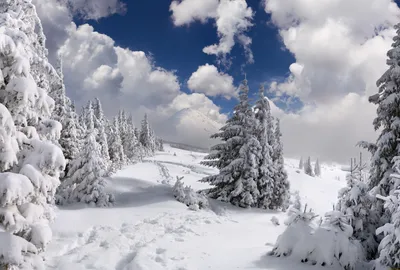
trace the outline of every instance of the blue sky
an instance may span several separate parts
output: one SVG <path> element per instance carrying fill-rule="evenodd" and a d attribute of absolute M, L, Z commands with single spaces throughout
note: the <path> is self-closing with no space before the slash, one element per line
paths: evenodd
<path fill-rule="evenodd" d="M 215 56 L 203 53 L 201 49 L 210 44 L 218 43 L 218 38 L 213 19 L 206 23 L 196 22 L 188 26 L 178 27 L 174 26 L 169 9 L 170 1 L 158 0 L 156 4 L 152 1 L 127 1 L 127 12 L 123 15 L 116 14 L 112 16 L 95 21 L 88 21 L 97 31 L 105 34 L 115 39 L 116 45 L 136 51 L 142 51 L 152 54 L 157 65 L 170 70 L 175 70 L 182 85 L 182 90 L 190 94 L 186 82 L 194 71 L 200 66 L 207 63 L 217 65 Z M 242 70 L 242 65 L 246 63 L 243 48 L 237 43 L 231 52 L 232 64 L 230 68 L 226 70 L 222 65 L 218 68 L 234 77 L 236 87 L 244 77 L 243 70 L 246 72 L 252 94 L 256 94 L 260 83 L 275 80 L 283 80 L 288 74 L 288 66 L 295 61 L 291 53 L 284 49 L 276 27 L 270 23 L 270 15 L 264 12 L 263 7 L 258 0 L 249 0 L 248 4 L 255 12 L 253 23 L 254 25 L 248 33 L 252 40 L 252 49 L 256 63 L 246 65 Z M 222 112 L 229 113 L 236 100 L 216 97 L 212 99 L 217 105 L 221 106 Z M 299 109 L 301 103 L 295 103 L 291 109 Z M 77 24 L 84 22 L 77 20 Z M 283 108 L 287 107 L 278 103 Z"/>

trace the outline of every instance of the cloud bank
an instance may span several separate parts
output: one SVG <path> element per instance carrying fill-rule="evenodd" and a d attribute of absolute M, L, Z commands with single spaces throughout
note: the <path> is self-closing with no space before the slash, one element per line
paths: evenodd
<path fill-rule="evenodd" d="M 277 27 L 285 48 L 294 55 L 296 62 L 289 66 L 290 76 L 283 82 L 271 82 L 270 91 L 277 96 L 287 95 L 301 99 L 306 105 L 297 115 L 281 114 L 286 154 L 291 156 L 310 155 L 326 160 L 345 162 L 359 150 L 353 146 L 360 140 L 373 140 L 377 137 L 371 124 L 375 114 L 375 107 L 367 102 L 368 96 L 377 92 L 376 81 L 386 69 L 386 52 L 390 48 L 394 34 L 393 26 L 398 20 L 400 13 L 398 6 L 392 0 L 345 0 L 331 1 L 309 0 L 265 0 L 265 12 L 271 14 L 272 23 Z"/>

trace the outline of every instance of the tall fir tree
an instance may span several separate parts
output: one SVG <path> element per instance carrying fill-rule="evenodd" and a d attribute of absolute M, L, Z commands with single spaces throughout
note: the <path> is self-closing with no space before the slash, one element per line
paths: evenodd
<path fill-rule="evenodd" d="M 40 21 L 30 0 L 14 0 L 0 2 L 0 38 L 1 42 L 0 51 L 0 113 L 1 117 L 0 130 L 1 143 L 0 168 L 0 235 L 1 244 L 7 243 L 12 249 L 0 249 L 0 267 L 6 267 L 14 269 L 39 269 L 41 258 L 34 255 L 44 249 L 51 239 L 51 230 L 48 223 L 54 218 L 51 205 L 54 200 L 54 195 L 59 182 L 60 173 L 65 169 L 65 161 L 61 148 L 53 143 L 59 139 L 61 124 L 52 118 L 55 102 L 49 95 L 53 90 L 54 81 L 59 79 L 57 73 L 47 60 L 47 51 L 44 45 L 45 39 Z"/>
<path fill-rule="evenodd" d="M 274 137 L 276 143 L 274 149 L 274 154 L 276 158 L 274 162 L 274 166 L 276 171 L 274 176 L 273 200 L 270 206 L 271 209 L 281 209 L 285 210 L 288 206 L 290 195 L 289 191 L 290 189 L 290 182 L 289 184 L 287 173 L 284 167 L 283 146 L 281 139 L 282 135 L 280 128 L 280 120 L 276 118 L 276 125 L 274 131 Z"/>
<path fill-rule="evenodd" d="M 123 148 L 120 133 L 119 123 L 119 119 L 118 117 L 114 117 L 114 119 L 112 127 L 111 137 L 110 139 L 111 143 L 109 148 L 110 154 L 110 158 L 112 162 L 112 167 L 113 170 L 121 168 L 122 166 L 126 164 L 126 159 Z"/>
<path fill-rule="evenodd" d="M 62 59 L 60 54 L 58 57 L 58 64 L 57 68 L 58 78 L 54 80 L 53 87 L 53 91 L 49 94 L 55 101 L 55 108 L 52 114 L 52 118 L 60 122 L 62 126 L 59 143 L 63 151 L 65 157 L 68 162 L 76 158 L 79 152 L 79 134 L 77 128 L 76 117 L 76 113 L 69 98 L 66 95 L 65 87 L 64 83 L 62 67 Z M 63 173 L 67 174 L 67 170 Z M 66 170 L 69 169 L 67 165 Z"/>
<path fill-rule="evenodd" d="M 147 114 L 145 114 L 144 118 L 142 121 L 141 127 L 139 140 L 141 144 L 149 155 L 153 155 L 155 150 L 155 139 L 154 134 L 149 124 Z"/>
<path fill-rule="evenodd" d="M 101 146 L 96 140 L 96 135 L 97 129 L 87 130 L 87 135 L 85 139 L 85 147 L 82 151 L 80 156 L 73 164 L 74 168 L 71 170 L 75 173 L 69 176 L 69 181 L 73 181 L 75 185 L 76 185 L 68 198 L 69 202 L 81 202 L 99 206 L 109 206 L 114 200 L 112 195 L 106 193 L 105 190 L 106 183 L 103 177 L 109 172 L 101 152 Z"/>
<path fill-rule="evenodd" d="M 304 173 L 310 176 L 314 176 L 313 167 L 312 169 L 311 161 L 311 157 L 308 157 L 305 163 L 304 164 Z"/>
<path fill-rule="evenodd" d="M 107 134 L 106 130 L 107 126 L 106 119 L 103 112 L 102 105 L 99 99 L 95 97 L 95 101 L 93 102 L 94 124 L 94 125 L 97 130 L 97 134 L 96 141 L 100 144 L 101 148 L 101 153 L 107 169 L 108 170 L 111 165 L 109 153 L 109 148 Z"/>
<path fill-rule="evenodd" d="M 358 167 L 355 161 L 351 158 L 350 170 L 346 177 L 347 182 L 347 186 L 340 190 L 338 196 L 338 201 L 336 209 L 345 215 L 353 229 L 353 238 L 358 239 L 366 252 L 366 259 L 373 259 L 373 256 L 367 254 L 373 254 L 377 244 L 375 233 L 370 234 L 372 228 L 374 230 L 373 221 L 377 216 L 371 216 L 371 212 L 366 209 L 370 209 L 375 198 L 369 193 L 367 184 L 360 180 L 358 172 L 359 172 Z"/>
<path fill-rule="evenodd" d="M 301 157 L 299 163 L 299 169 L 304 169 L 304 164 L 303 157 Z"/>
<path fill-rule="evenodd" d="M 139 157 L 139 155 L 138 150 L 139 152 L 138 140 L 135 134 L 135 129 L 132 115 L 130 115 L 127 119 L 126 129 L 126 133 L 123 142 L 122 140 L 124 151 L 125 149 L 125 154 L 129 160 L 133 161 Z"/>
<path fill-rule="evenodd" d="M 398 154 L 400 147 L 400 142 L 398 139 L 400 135 L 400 96 L 400 64 L 400 24 L 396 24 L 395 29 L 397 34 L 393 39 L 392 48 L 387 52 L 388 59 L 387 61 L 388 69 L 376 83 L 379 89 L 378 93 L 370 97 L 369 101 L 377 105 L 377 115 L 373 122 L 374 130 L 381 130 L 375 144 L 365 142 L 361 142 L 360 145 L 366 148 L 371 152 L 372 156 L 370 163 L 370 174 L 368 182 L 370 193 L 374 196 L 381 196 L 386 197 L 391 195 L 399 187 L 397 182 L 394 182 L 391 176 L 394 172 L 394 159 Z M 389 212 L 384 210 L 384 201 L 380 200 L 374 200 L 372 207 L 364 210 L 369 212 L 369 216 L 374 216 L 378 218 L 368 221 L 370 224 L 368 234 L 374 234 L 377 228 L 385 224 L 390 222 L 391 216 Z M 377 239 L 377 243 L 371 243 L 366 252 L 367 257 L 374 258 L 379 257 L 378 250 L 378 244 L 381 240 L 381 234 Z"/>
<path fill-rule="evenodd" d="M 320 164 L 318 158 L 315 163 L 314 170 L 314 172 L 315 176 L 316 176 L 320 177 L 321 175 L 321 169 Z"/>
<path fill-rule="evenodd" d="M 206 182 L 214 186 L 207 192 L 210 197 L 231 203 L 241 207 L 253 207 L 258 205 L 259 192 L 257 186 L 257 181 L 259 177 L 259 159 L 261 151 L 261 147 L 257 139 L 254 135 L 254 129 L 256 122 L 253 112 L 249 104 L 248 95 L 249 89 L 245 78 L 240 87 L 239 104 L 236 105 L 232 116 L 220 130 L 220 132 L 212 135 L 212 138 L 220 138 L 223 142 L 212 147 L 211 152 L 205 159 L 202 164 L 220 169 L 219 174 L 203 178 L 200 182 Z"/>
<path fill-rule="evenodd" d="M 273 202 L 274 181 L 274 177 L 277 172 L 275 168 L 273 158 L 272 160 L 273 152 L 273 147 L 269 144 L 270 140 L 269 136 L 272 136 L 272 132 L 270 132 L 270 126 L 268 121 L 271 116 L 270 109 L 270 105 L 264 94 L 265 90 L 263 84 L 259 89 L 259 98 L 256 103 L 255 108 L 255 117 L 257 121 L 257 125 L 255 128 L 255 133 L 260 143 L 261 149 L 260 161 L 259 166 L 259 177 L 257 181 L 257 185 L 260 195 L 258 202 L 258 207 L 267 209 L 271 207 Z"/>

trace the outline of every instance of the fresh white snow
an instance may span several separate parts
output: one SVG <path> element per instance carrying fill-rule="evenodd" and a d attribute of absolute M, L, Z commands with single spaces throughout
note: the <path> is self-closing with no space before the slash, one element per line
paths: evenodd
<path fill-rule="evenodd" d="M 287 213 L 269 211 L 258 209 L 240 209 L 224 203 L 211 200 L 209 210 L 192 211 L 173 197 L 172 187 L 178 177 L 184 177 L 182 181 L 196 190 L 207 188 L 207 184 L 197 182 L 202 178 L 217 171 L 199 164 L 206 154 L 177 149 L 165 144 L 165 152 L 159 152 L 155 156 L 121 170 L 108 179 L 108 191 L 115 195 L 115 205 L 108 208 L 94 208 L 84 205 L 74 205 L 57 209 L 57 217 L 53 226 L 53 240 L 44 255 L 46 259 L 46 269 L 67 270 L 71 269 L 132 270 L 193 270 L 272 269 L 276 270 L 293 269 L 341 269 L 333 267 L 312 266 L 287 258 L 277 258 L 266 255 L 272 248 L 277 238 L 285 229 L 284 221 L 287 217 Z M 297 168 L 300 161 L 286 158 L 285 164 L 289 177 L 292 192 L 298 190 L 303 204 L 307 204 L 317 214 L 321 215 L 331 210 L 337 199 L 338 190 L 345 186 L 345 172 L 338 166 L 329 166 L 321 164 L 321 177 L 310 177 Z M 274 215 L 280 223 L 277 227 Z"/>

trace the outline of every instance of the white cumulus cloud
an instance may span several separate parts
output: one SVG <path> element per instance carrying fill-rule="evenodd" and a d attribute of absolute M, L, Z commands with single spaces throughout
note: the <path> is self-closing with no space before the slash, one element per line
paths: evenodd
<path fill-rule="evenodd" d="M 265 0 L 265 11 L 271 15 L 272 21 L 278 29 L 286 49 L 293 54 L 296 60 L 289 68 L 290 74 L 285 82 L 272 82 L 269 90 L 278 96 L 287 95 L 300 98 L 305 104 L 304 109 L 295 115 L 283 115 L 284 140 L 286 153 L 293 155 L 311 154 L 326 159 L 345 162 L 359 150 L 353 146 L 360 140 L 374 140 L 376 136 L 372 126 L 375 110 L 367 101 L 369 95 L 376 93 L 376 81 L 386 69 L 386 52 L 390 47 L 394 33 L 393 26 L 398 20 L 400 11 L 394 1 L 388 0 L 339 0 L 335 1 L 319 0 Z"/>
<path fill-rule="evenodd" d="M 172 18 L 175 25 L 178 26 L 188 25 L 193 22 L 197 20 L 202 21 L 200 22 L 205 23 L 208 19 L 217 17 L 216 11 L 219 4 L 219 0 L 201 0 L 203 1 L 195 0 L 186 0 L 182 1 L 172 1 L 170 7 L 170 11 L 172 11 Z"/>
<path fill-rule="evenodd" d="M 219 43 L 213 44 L 208 46 L 203 49 L 204 53 L 217 56 L 222 59 L 226 59 L 227 55 L 230 53 L 236 42 L 242 45 L 245 51 L 248 63 L 254 63 L 254 58 L 250 46 L 252 42 L 251 38 L 245 34 L 253 26 L 252 21 L 254 14 L 252 9 L 247 4 L 245 0 L 173 0 L 170 6 L 173 21 L 176 26 L 189 25 L 197 20 L 204 22 L 212 18 L 215 22 L 219 39 Z"/>
<path fill-rule="evenodd" d="M 237 95 L 236 87 L 233 84 L 233 77 L 227 74 L 222 72 L 218 72 L 218 68 L 213 65 L 206 64 L 198 67 L 197 71 L 192 74 L 188 81 L 188 87 L 191 91 L 205 94 L 213 97 L 218 96 L 222 96 L 228 99 Z"/>

